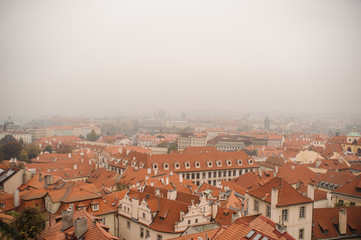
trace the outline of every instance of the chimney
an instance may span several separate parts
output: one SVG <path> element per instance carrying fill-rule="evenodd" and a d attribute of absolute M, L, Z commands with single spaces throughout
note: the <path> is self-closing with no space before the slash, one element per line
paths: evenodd
<path fill-rule="evenodd" d="M 259 169 L 259 175 L 261 179 L 262 177 L 262 171 L 263 170 Z"/>
<path fill-rule="evenodd" d="M 171 200 L 175 200 L 177 196 L 177 194 L 176 190 L 169 190 L 167 193 L 167 198 Z"/>
<path fill-rule="evenodd" d="M 151 173 L 151 168 L 147 168 L 147 174 L 150 175 Z"/>
<path fill-rule="evenodd" d="M 277 205 L 278 201 L 278 188 L 274 187 L 272 188 L 271 197 L 271 206 L 274 207 Z"/>
<path fill-rule="evenodd" d="M 73 225 L 73 211 L 63 210 L 62 213 L 62 229 L 63 231 L 67 229 Z"/>
<path fill-rule="evenodd" d="M 179 175 L 179 182 L 181 182 L 182 184 L 183 180 L 183 174 L 181 172 Z"/>
<path fill-rule="evenodd" d="M 138 219 L 138 214 L 139 200 L 137 198 L 133 198 L 131 202 L 131 210 L 132 218 L 134 219 Z"/>
<path fill-rule="evenodd" d="M 155 191 L 155 195 L 159 197 L 160 196 L 160 192 L 159 188 L 156 188 Z"/>
<path fill-rule="evenodd" d="M 43 181 L 42 177 L 42 173 L 40 171 L 39 174 L 39 180 L 40 182 Z"/>
<path fill-rule="evenodd" d="M 53 184 L 53 176 L 51 173 L 50 175 L 46 175 L 44 176 L 45 180 L 45 186 L 52 184 Z"/>
<path fill-rule="evenodd" d="M 68 158 L 71 158 L 71 153 L 68 153 Z"/>
<path fill-rule="evenodd" d="M 218 208 L 218 206 L 214 204 L 212 205 L 211 214 L 211 219 L 215 219 L 217 214 Z"/>
<path fill-rule="evenodd" d="M 77 168 L 77 164 L 74 164 L 74 170 L 78 169 Z"/>
<path fill-rule="evenodd" d="M 169 174 L 171 177 L 173 174 L 172 170 Z"/>
<path fill-rule="evenodd" d="M 156 168 L 154 171 L 154 175 L 157 175 L 158 171 Z"/>
<path fill-rule="evenodd" d="M 84 235 L 87 230 L 87 220 L 83 217 L 79 217 L 75 220 L 74 224 L 74 228 L 75 234 L 76 239 L 80 239 L 80 237 Z"/>
<path fill-rule="evenodd" d="M 344 208 L 340 208 L 339 213 L 339 231 L 341 235 L 346 234 L 347 226 L 347 210 Z"/>
<path fill-rule="evenodd" d="M 169 183 L 169 177 L 167 175 L 165 183 L 167 186 Z"/>
<path fill-rule="evenodd" d="M 20 204 L 19 190 L 17 188 L 14 192 L 14 207 L 18 207 Z"/>
<path fill-rule="evenodd" d="M 317 159 L 315 165 L 316 169 L 317 168 L 321 165 L 321 160 L 319 159 Z"/>
<path fill-rule="evenodd" d="M 275 166 L 274 174 L 274 178 L 278 173 L 278 166 Z"/>
<path fill-rule="evenodd" d="M 308 184 L 307 187 L 307 197 L 312 198 L 310 199 L 314 200 L 314 189 L 312 185 L 310 184 Z"/>

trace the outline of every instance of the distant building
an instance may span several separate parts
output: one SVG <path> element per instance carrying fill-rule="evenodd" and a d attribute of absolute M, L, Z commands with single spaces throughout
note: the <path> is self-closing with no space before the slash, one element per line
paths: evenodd
<path fill-rule="evenodd" d="M 182 150 L 188 147 L 197 147 L 206 146 L 207 144 L 208 139 L 207 134 L 197 133 L 193 134 L 187 134 L 189 135 L 184 134 L 184 135 L 178 138 L 178 150 Z"/>
<path fill-rule="evenodd" d="M 267 115 L 264 120 L 264 129 L 266 130 L 270 130 L 270 120 Z"/>
<path fill-rule="evenodd" d="M 0 135 L 0 139 L 4 138 L 6 135 L 10 135 L 14 137 L 16 140 L 20 141 L 21 138 L 24 143 L 31 143 L 32 141 L 32 136 L 30 132 L 17 130 L 7 130 L 9 131 L 1 132 Z"/>

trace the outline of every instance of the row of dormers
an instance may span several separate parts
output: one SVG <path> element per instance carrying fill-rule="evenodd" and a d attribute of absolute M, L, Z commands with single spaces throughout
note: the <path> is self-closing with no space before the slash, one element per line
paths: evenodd
<path fill-rule="evenodd" d="M 223 166 L 231 167 L 232 165 L 232 160 L 225 160 L 225 165 Z M 191 163 L 189 162 L 184 162 L 184 168 L 186 169 L 190 169 L 191 167 Z M 169 170 L 169 164 L 170 163 L 166 162 L 162 164 L 164 170 Z M 175 162 L 174 165 L 174 169 L 178 170 L 179 168 L 180 170 L 181 165 L 179 162 Z M 199 161 L 196 161 L 192 163 L 194 163 L 194 167 L 196 168 L 200 168 L 201 166 L 201 165 Z M 216 167 L 222 167 L 222 160 L 217 160 L 216 163 Z M 159 168 L 158 163 L 153 163 L 152 168 L 153 166 L 153 170 L 155 170 Z M 213 167 L 213 161 L 207 161 L 207 167 Z M 237 165 L 238 166 L 242 166 L 242 161 L 243 160 L 239 159 L 237 161 L 236 159 Z M 249 158 L 248 163 L 249 165 L 253 165 L 253 160 Z"/>

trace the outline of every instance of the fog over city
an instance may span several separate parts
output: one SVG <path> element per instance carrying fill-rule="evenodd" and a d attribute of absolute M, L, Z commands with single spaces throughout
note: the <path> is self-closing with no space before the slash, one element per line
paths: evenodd
<path fill-rule="evenodd" d="M 313 113 L 328 112 L 361 114 L 361 15 L 361 1 L 352 0 L 260 1 L 216 1 L 212 0 L 196 1 L 48 1 L 24 1 L 2 0 L 0 4 L 0 116 L 1 122 L 10 115 L 17 119 L 37 117 L 47 115 L 99 116 L 111 114 L 150 113 L 162 109 L 170 113 L 191 112 L 308 112 Z"/>

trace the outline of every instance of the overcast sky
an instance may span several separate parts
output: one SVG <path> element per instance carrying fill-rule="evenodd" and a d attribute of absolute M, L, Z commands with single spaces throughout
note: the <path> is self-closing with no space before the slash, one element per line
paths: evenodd
<path fill-rule="evenodd" d="M 240 112 L 257 111 L 361 112 L 361 0 L 305 0 L 299 1 L 281 0 L 250 1 L 210 0 L 119 1 L 49 1 L 31 1 L 1 0 L 0 5 L 0 121 L 11 115 L 15 117 L 37 117 L 50 114 L 85 115 L 123 114 L 138 112 L 152 112 L 162 109 L 170 112 L 219 110 Z"/>

